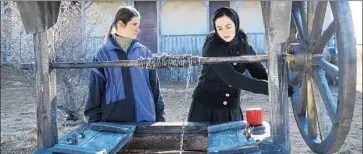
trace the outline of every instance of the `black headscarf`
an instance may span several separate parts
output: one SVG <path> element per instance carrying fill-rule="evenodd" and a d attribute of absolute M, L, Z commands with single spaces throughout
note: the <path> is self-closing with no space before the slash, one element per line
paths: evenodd
<path fill-rule="evenodd" d="M 240 23 L 239 22 L 239 17 L 236 11 L 230 8 L 223 7 L 218 9 L 217 9 L 214 13 L 212 17 L 213 27 L 214 27 L 214 31 L 217 32 L 217 31 L 216 27 L 215 22 L 217 19 L 218 18 L 222 16 L 226 16 L 228 17 L 234 22 L 235 26 L 235 32 L 238 32 L 239 30 Z M 219 34 L 218 36 L 220 37 Z"/>
<path fill-rule="evenodd" d="M 206 44 L 211 43 L 215 44 L 216 43 L 223 45 L 224 45 L 227 47 L 235 46 L 237 45 L 241 47 L 242 44 L 242 46 L 246 45 L 247 41 L 247 35 L 239 28 L 240 26 L 239 17 L 236 11 L 230 8 L 224 7 L 217 9 L 214 13 L 212 17 L 212 21 L 214 29 L 214 31 L 210 33 L 207 37 Z M 235 37 L 229 42 L 224 41 L 218 34 L 217 31 L 215 23 L 216 19 L 222 17 L 222 16 L 226 16 L 228 17 L 234 22 L 235 26 L 236 30 L 235 28 L 236 33 Z"/>

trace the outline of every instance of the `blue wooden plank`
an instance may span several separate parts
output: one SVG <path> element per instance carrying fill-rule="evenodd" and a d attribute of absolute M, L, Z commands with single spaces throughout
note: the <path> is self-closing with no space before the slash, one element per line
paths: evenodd
<path fill-rule="evenodd" d="M 235 129 L 237 130 L 229 130 L 213 133 L 209 133 L 208 136 L 208 151 L 209 153 L 220 152 L 225 151 L 223 152 L 241 151 L 239 152 L 254 151 L 258 151 L 258 144 L 252 139 L 247 140 L 246 136 L 243 134 L 243 130 Z"/>
<path fill-rule="evenodd" d="M 91 124 L 90 128 L 94 130 L 100 131 L 102 131 L 93 138 L 81 146 L 86 147 L 90 147 L 98 149 L 102 148 L 106 149 L 107 153 L 117 153 L 133 136 L 136 126 L 134 125 L 128 125 L 115 123 L 105 122 L 97 122 L 99 123 L 95 123 Z"/>
<path fill-rule="evenodd" d="M 65 153 L 77 153 L 81 154 L 88 153 L 97 153 L 102 152 L 103 149 L 96 149 L 84 147 L 82 145 L 86 143 L 88 141 L 93 139 L 96 135 L 100 133 L 100 132 L 88 129 L 89 128 L 81 128 L 83 129 L 87 129 L 83 131 L 84 136 L 81 136 L 78 129 L 74 130 L 71 132 L 67 134 L 65 134 L 61 139 L 60 137 L 59 143 L 54 146 L 54 147 L 50 149 L 52 152 Z M 78 142 L 73 143 L 72 144 L 71 139 L 75 139 Z M 76 135 L 76 136 L 72 136 L 74 135 Z"/>
<path fill-rule="evenodd" d="M 62 153 L 79 154 L 106 154 L 106 149 L 99 148 L 85 147 L 81 147 L 76 145 L 58 144 L 51 148 L 51 151 L 54 153 Z"/>
<path fill-rule="evenodd" d="M 48 148 L 41 148 L 43 149 L 39 149 L 33 152 L 32 154 L 52 154 L 51 150 Z"/>
<path fill-rule="evenodd" d="M 99 132 L 98 131 L 94 131 L 89 129 L 89 125 L 90 124 L 86 123 L 84 124 L 83 124 L 76 129 L 75 129 L 68 133 L 63 135 L 58 141 L 59 144 L 70 144 L 70 141 L 71 139 L 76 137 L 77 143 L 77 145 L 81 145 L 85 142 L 96 136 Z M 83 137 L 81 133 L 85 134 L 84 135 Z"/>
<path fill-rule="evenodd" d="M 105 149 L 107 153 L 112 154 L 116 153 L 132 138 L 133 134 L 134 133 L 122 134 L 110 132 L 100 132 L 100 133 L 96 135 L 97 136 L 93 138 L 82 145 L 82 147 L 94 149 Z"/>
<path fill-rule="evenodd" d="M 244 121 L 232 121 L 234 122 L 230 122 L 214 125 L 208 126 L 208 133 L 212 133 L 217 132 L 224 131 L 232 129 L 243 129 L 247 127 L 247 123 Z"/>
<path fill-rule="evenodd" d="M 246 126 L 245 122 L 237 121 L 239 122 L 232 122 L 226 123 L 210 126 L 208 128 L 208 153 L 258 153 L 259 151 L 258 145 L 253 138 L 247 138 L 244 133 L 244 130 Z"/>
<path fill-rule="evenodd" d="M 136 126 L 132 125 L 127 125 L 114 123 L 106 122 L 100 122 L 96 123 L 92 123 L 90 127 L 90 129 L 98 131 L 105 131 L 119 133 L 124 133 L 124 134 L 128 133 L 132 132 L 131 133 L 135 130 Z"/>
<path fill-rule="evenodd" d="M 59 143 L 50 149 L 52 152 L 63 153 L 89 154 L 102 153 L 117 153 L 132 137 L 137 126 L 131 125 L 127 125 L 114 123 L 102 122 L 97 123 L 93 123 L 89 125 L 85 124 L 60 138 Z M 70 142 L 69 138 L 77 141 L 75 142 Z M 82 131 L 84 135 L 80 135 Z"/>
<path fill-rule="evenodd" d="M 80 134 L 78 130 L 75 130 L 67 134 L 66 134 L 59 139 L 59 144 L 71 144 L 71 139 L 76 137 L 77 143 L 74 144 L 77 145 L 81 145 L 85 143 L 87 141 L 95 137 L 95 136 L 100 132 L 88 129 L 87 129 L 83 132 L 84 136 L 83 138 L 81 134 Z"/>

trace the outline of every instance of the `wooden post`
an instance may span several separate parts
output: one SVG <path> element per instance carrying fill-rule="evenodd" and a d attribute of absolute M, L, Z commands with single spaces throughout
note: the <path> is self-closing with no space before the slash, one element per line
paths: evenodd
<path fill-rule="evenodd" d="M 84 53 L 85 49 L 85 44 L 87 43 L 85 43 L 87 39 L 85 35 L 86 27 L 86 4 L 85 4 L 86 2 L 84 1 L 79 2 L 81 3 L 81 41 L 82 39 L 81 44 L 81 53 Z"/>
<path fill-rule="evenodd" d="M 49 64 L 55 60 L 54 47 L 54 32 L 52 28 L 44 32 L 37 32 L 33 34 L 34 44 L 34 49 L 36 61 L 36 91 L 38 104 L 37 109 L 37 139 L 38 149 L 45 148 L 49 148 L 55 145 L 58 141 L 57 127 L 56 120 L 56 101 L 57 103 L 56 94 L 56 71 L 50 69 Z"/>
<path fill-rule="evenodd" d="M 208 34 L 210 31 L 211 22 L 210 24 L 211 20 L 210 22 L 209 7 L 209 1 L 207 0 L 200 0 L 200 1 L 204 6 L 206 9 L 206 15 L 207 21 L 207 25 L 206 29 L 207 27 L 206 33 Z"/>
<path fill-rule="evenodd" d="M 163 52 L 161 50 L 161 10 L 162 8 L 161 3 L 162 2 L 158 1 L 156 3 L 157 7 L 156 5 L 157 9 L 157 53 Z"/>
<path fill-rule="evenodd" d="M 287 76 L 287 67 L 286 62 L 282 62 L 282 54 L 284 53 L 282 43 L 286 42 L 290 33 L 289 29 L 290 27 L 291 12 L 292 2 L 280 2 L 274 1 L 272 2 L 261 2 L 261 5 L 263 16 L 266 34 L 267 45 L 269 61 L 268 62 L 269 99 L 269 103 L 271 107 L 271 113 L 270 117 L 271 129 L 272 140 L 275 145 L 282 145 L 284 149 L 290 152 L 290 148 L 289 115 L 288 108 L 289 104 L 287 92 L 288 85 Z"/>
<path fill-rule="evenodd" d="M 239 10 L 240 12 L 240 6 L 241 8 L 242 1 L 235 1 L 235 12 L 236 10 L 237 14 L 240 14 Z"/>
<path fill-rule="evenodd" d="M 161 13 L 163 6 L 168 2 L 165 0 L 161 0 L 163 1 L 158 1 L 156 2 L 157 12 L 157 53 L 165 52 L 160 50 L 162 49 L 162 44 L 161 40 L 162 38 L 161 35 L 162 37 L 161 26 L 162 23 L 161 18 L 162 18 L 161 14 L 163 13 Z"/>
<path fill-rule="evenodd" d="M 2 36 L 3 33 L 1 33 L 1 44 L 1 48 L 3 48 L 2 53 L 1 62 L 6 64 L 10 63 L 10 57 L 7 50 L 7 44 L 4 36 Z M 4 1 L 1 1 L 1 21 L 0 25 L 1 27 L 1 31 L 4 31 L 6 26 L 4 25 L 7 17 L 7 9 L 9 8 L 9 4 L 6 4 L 6 6 Z M 5 33 L 7 32 L 3 32 Z"/>
<path fill-rule="evenodd" d="M 85 51 L 86 45 L 86 41 L 87 43 L 88 37 L 86 35 L 86 11 L 89 6 L 93 4 L 94 0 L 89 0 L 87 1 L 82 1 L 80 2 L 81 6 L 81 40 L 82 38 L 81 47 L 81 52 L 84 53 Z"/>

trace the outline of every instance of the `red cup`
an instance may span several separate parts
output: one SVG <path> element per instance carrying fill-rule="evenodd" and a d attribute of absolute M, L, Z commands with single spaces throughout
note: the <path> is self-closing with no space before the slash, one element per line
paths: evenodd
<path fill-rule="evenodd" d="M 257 126 L 262 125 L 263 117 L 263 110 L 260 108 L 248 108 L 246 109 L 247 123 L 252 126 Z"/>

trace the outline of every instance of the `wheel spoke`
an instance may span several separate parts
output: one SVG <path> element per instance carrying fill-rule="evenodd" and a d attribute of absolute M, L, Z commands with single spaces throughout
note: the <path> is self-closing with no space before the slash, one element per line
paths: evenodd
<path fill-rule="evenodd" d="M 306 76 L 307 78 L 307 85 L 306 83 L 307 89 L 307 109 L 308 127 L 308 133 L 310 137 L 317 137 L 317 129 L 316 112 L 314 96 L 314 92 L 312 86 L 311 78 L 310 74 Z"/>
<path fill-rule="evenodd" d="M 312 27 L 311 36 L 311 41 L 314 42 L 315 42 L 317 38 L 321 35 L 322 29 L 324 22 L 325 15 L 327 6 L 327 1 L 319 1 L 317 5 L 315 14 Z"/>
<path fill-rule="evenodd" d="M 290 81 L 291 84 L 293 85 L 297 85 L 303 77 L 304 76 L 304 72 L 297 72 Z"/>
<path fill-rule="evenodd" d="M 325 72 L 322 69 L 318 68 L 314 68 L 312 75 L 314 80 L 314 83 L 316 83 L 319 90 L 321 96 L 324 102 L 325 106 L 326 109 L 332 123 L 333 124 L 335 124 L 336 119 L 337 105 L 335 100 L 330 89 L 325 76 Z"/>
<path fill-rule="evenodd" d="M 315 80 L 314 79 L 311 81 L 312 83 L 314 95 L 315 105 L 316 112 L 317 122 L 319 133 L 320 141 L 323 141 L 326 137 L 326 125 L 325 121 L 327 114 L 324 104 L 321 104 L 321 95 L 319 95 L 319 89 L 316 84 Z"/>
<path fill-rule="evenodd" d="M 336 31 L 336 29 L 335 20 L 332 20 L 334 21 L 330 23 L 327 29 L 323 32 L 322 36 L 318 39 L 317 40 L 315 46 L 313 48 L 313 53 L 316 54 L 321 54 L 323 51 L 323 49 L 328 41 L 330 40 Z"/>
<path fill-rule="evenodd" d="M 298 3 L 301 15 L 302 22 L 304 30 L 303 32 L 306 34 L 308 33 L 307 24 L 307 19 L 306 4 L 308 2 L 302 1 L 298 2 Z"/>
<path fill-rule="evenodd" d="M 304 77 L 300 93 L 300 100 L 299 107 L 297 111 L 298 111 L 297 114 L 302 116 L 306 114 L 306 109 L 307 103 L 306 105 L 307 99 L 307 79 L 305 74 Z"/>
<path fill-rule="evenodd" d="M 299 36 L 302 41 L 306 41 L 307 40 L 306 35 L 304 28 L 306 25 L 302 16 L 303 12 L 303 10 L 301 10 L 299 4 L 301 3 L 298 3 L 294 2 L 293 5 L 292 13 L 293 15 L 296 27 L 298 30 Z"/>
<path fill-rule="evenodd" d="M 319 66 L 323 69 L 330 75 L 334 78 L 337 78 L 339 75 L 339 68 L 335 65 L 330 63 L 323 58 L 321 57 L 313 57 L 313 59 L 312 60 L 314 65 L 318 65 Z"/>
<path fill-rule="evenodd" d="M 307 24 L 308 34 L 311 35 L 313 26 L 313 22 L 315 17 L 314 17 L 316 9 L 317 3 L 316 1 L 308 1 L 307 4 L 308 2 L 307 13 Z"/>

